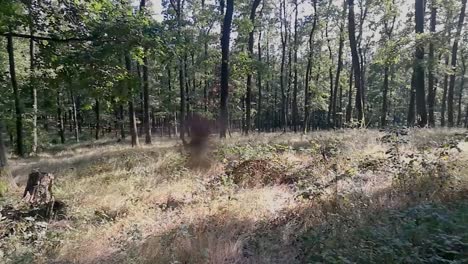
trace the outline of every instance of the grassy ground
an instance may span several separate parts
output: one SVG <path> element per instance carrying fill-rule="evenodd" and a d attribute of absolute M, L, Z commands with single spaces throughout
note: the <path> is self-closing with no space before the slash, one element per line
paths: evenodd
<path fill-rule="evenodd" d="M 288 134 L 271 134 L 232 138 L 222 142 L 214 138 L 207 156 L 190 157 L 175 141 L 168 140 L 137 149 L 104 141 L 91 144 L 75 145 L 47 152 L 36 158 L 13 161 L 13 171 L 20 186 L 24 186 L 27 174 L 34 169 L 55 173 L 56 179 L 55 198 L 65 203 L 66 208 L 49 221 L 28 213 L 29 209 L 20 201 L 21 189 L 0 198 L 0 262 L 13 263 L 291 263 L 466 263 L 468 259 L 468 145 L 465 131 L 433 130 L 409 131 L 409 135 L 400 135 L 400 131 L 388 132 L 349 130 L 333 132 L 319 132 L 304 136 Z M 11 212 L 23 212 L 13 217 Z"/>

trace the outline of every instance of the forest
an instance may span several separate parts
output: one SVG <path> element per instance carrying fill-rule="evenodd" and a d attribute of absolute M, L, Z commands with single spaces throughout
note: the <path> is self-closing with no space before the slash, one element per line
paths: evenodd
<path fill-rule="evenodd" d="M 467 261 L 468 230 L 466 224 L 468 213 L 468 94 L 465 90 L 468 58 L 467 0 L 0 0 L 0 263 L 244 263 L 463 263 Z"/>

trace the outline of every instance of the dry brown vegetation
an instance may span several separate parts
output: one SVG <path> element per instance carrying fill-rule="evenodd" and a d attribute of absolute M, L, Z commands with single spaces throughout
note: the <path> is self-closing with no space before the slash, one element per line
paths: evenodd
<path fill-rule="evenodd" d="M 19 216 L 14 219 L 7 212 L 28 210 L 19 200 L 21 189 L 1 199 L 2 215 L 0 219 L 0 251 L 5 262 L 20 263 L 31 261 L 38 263 L 303 263 L 311 261 L 311 248 L 317 246 L 306 239 L 313 232 L 347 236 L 355 228 L 380 218 L 389 211 L 429 203 L 466 202 L 468 185 L 468 147 L 466 131 L 448 130 L 414 130 L 405 135 L 394 132 L 347 130 L 334 132 L 319 132 L 304 136 L 288 134 L 255 135 L 248 137 L 234 137 L 225 141 L 212 140 L 212 151 L 208 155 L 211 166 L 189 166 L 189 159 L 181 146 L 174 141 L 166 140 L 153 146 L 134 149 L 123 145 L 103 144 L 76 145 L 63 150 L 46 153 L 35 159 L 14 161 L 13 171 L 20 186 L 24 186 L 25 177 L 33 167 L 56 175 L 55 197 L 66 205 L 66 209 L 48 222 L 38 216 Z"/>

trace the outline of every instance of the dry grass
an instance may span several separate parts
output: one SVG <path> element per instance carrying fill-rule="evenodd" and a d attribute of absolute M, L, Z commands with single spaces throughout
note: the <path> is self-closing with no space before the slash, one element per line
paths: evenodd
<path fill-rule="evenodd" d="M 33 160 L 16 160 L 13 169 L 18 181 L 21 185 L 30 169 L 35 168 L 55 173 L 57 180 L 55 196 L 67 204 L 67 215 L 65 219 L 49 222 L 48 231 L 58 237 L 45 251 L 23 241 L 18 242 L 28 252 L 37 252 L 32 258 L 37 263 L 166 263 L 301 263 L 303 254 L 298 239 L 305 231 L 329 221 L 336 215 L 351 214 L 353 219 L 365 218 L 369 213 L 397 208 L 418 202 L 447 199 L 456 191 L 447 192 L 430 184 L 426 175 L 415 174 L 411 181 L 402 183 L 396 180 L 399 171 L 409 175 L 411 169 L 423 171 L 426 162 L 444 162 L 447 175 L 456 180 L 456 190 L 466 190 L 468 186 L 468 143 L 459 143 L 461 152 L 442 146 L 452 140 L 461 140 L 460 131 L 432 130 L 410 131 L 407 143 L 398 143 L 398 157 L 392 157 L 388 150 L 396 147 L 380 140 L 386 133 L 375 131 L 346 130 L 335 132 L 318 132 L 304 136 L 287 134 L 253 135 L 249 137 L 235 137 L 222 142 L 213 138 L 210 168 L 189 168 L 187 157 L 174 140 L 136 149 L 121 145 L 104 144 L 92 145 L 78 145 L 44 154 Z M 253 160 L 263 160 L 262 165 L 247 170 L 237 169 L 239 165 Z M 27 258 L 23 255 L 4 251 L 12 256 L 10 261 Z M 396 162 L 402 169 L 393 168 Z M 416 193 L 407 193 L 408 187 Z"/>

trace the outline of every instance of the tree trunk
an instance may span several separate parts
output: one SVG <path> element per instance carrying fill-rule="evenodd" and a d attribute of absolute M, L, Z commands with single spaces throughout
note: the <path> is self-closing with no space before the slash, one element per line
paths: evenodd
<path fill-rule="evenodd" d="M 9 58 L 9 62 L 10 76 L 12 86 L 14 94 L 14 98 L 16 119 L 16 154 L 21 157 L 25 156 L 23 141 L 23 112 L 20 92 L 18 86 L 16 76 L 15 62 L 14 53 L 13 39 L 11 35 L 7 35 L 7 50 Z"/>
<path fill-rule="evenodd" d="M 462 31 L 466 13 L 466 6 L 467 0 L 462 0 L 462 6 L 460 15 L 456 34 L 452 50 L 452 56 L 451 63 L 453 72 L 450 75 L 450 81 L 447 98 L 448 120 L 448 126 L 453 128 L 454 124 L 454 91 L 456 78 L 455 74 L 457 66 L 458 51 L 459 43 L 461 36 Z"/>
<path fill-rule="evenodd" d="M 441 126 L 444 127 L 446 126 L 446 117 L 447 99 L 448 85 L 449 81 L 449 77 L 447 73 L 446 73 L 444 77 L 443 90 L 443 94 L 441 108 Z M 445 65 L 448 66 L 449 64 L 449 58 L 447 54 L 445 60 Z"/>
<path fill-rule="evenodd" d="M 417 43 L 416 47 L 415 62 L 414 70 L 415 74 L 415 80 L 416 102 L 417 122 L 419 127 L 426 127 L 427 123 L 426 94 L 425 93 L 425 85 L 424 60 L 424 43 Z M 416 0 L 416 13 L 415 17 L 416 25 L 416 34 L 424 34 L 424 0 Z"/>
<path fill-rule="evenodd" d="M 73 125 L 75 140 L 78 143 L 80 141 L 79 134 L 78 122 L 77 115 L 76 98 L 73 92 L 73 87 L 70 87 L 70 93 L 72 108 L 72 117 Z"/>
<path fill-rule="evenodd" d="M 286 66 L 286 56 L 288 36 L 288 24 L 286 14 L 286 1 L 282 0 L 280 3 L 280 11 L 281 33 L 282 54 L 281 57 L 280 81 L 281 97 L 281 125 L 284 133 L 286 132 L 287 126 L 287 103 L 285 82 Z M 284 27 L 284 32 L 283 30 Z"/>
<path fill-rule="evenodd" d="M 259 132 L 262 130 L 262 103 L 262 95 L 262 74 L 261 69 L 258 69 L 257 74 L 258 90 L 257 111 L 257 128 Z M 262 36 L 262 32 L 261 29 L 259 33 L 258 44 L 257 48 L 258 50 L 258 62 L 262 64 L 262 48 L 261 44 Z"/>
<path fill-rule="evenodd" d="M 464 89 L 465 83 L 465 77 L 467 69 L 466 68 L 466 58 L 464 57 L 462 61 L 462 73 L 460 86 L 458 102 L 458 109 L 457 122 L 457 126 L 460 126 L 462 121 L 462 102 Z"/>
<path fill-rule="evenodd" d="M 294 81 L 292 109 L 292 117 L 293 129 L 295 133 L 297 132 L 298 120 L 299 120 L 298 113 L 298 98 L 297 100 L 298 94 L 298 50 L 299 46 L 298 39 L 298 0 L 294 0 L 295 8 L 295 13 L 294 34 L 294 68 Z"/>
<path fill-rule="evenodd" d="M 428 86 L 428 118 L 429 126 L 435 127 L 435 118 L 434 113 L 435 101 L 436 91 L 434 71 L 435 67 L 435 56 L 434 58 L 435 52 L 435 41 L 433 38 L 435 37 L 437 20 L 437 6 L 435 0 L 432 0 L 431 7 L 430 30 L 432 36 L 429 49 L 429 63 Z"/>
<path fill-rule="evenodd" d="M 37 126 L 38 116 L 38 110 L 37 89 L 35 81 L 35 46 L 34 39 L 31 38 L 29 43 L 30 67 L 30 80 L 29 80 L 31 88 L 32 98 L 32 134 L 33 138 L 32 147 L 32 153 L 37 155 L 38 141 L 38 130 Z M 33 23 L 31 20 L 30 29 L 30 34 L 33 35 L 34 33 L 33 27 Z M 30 8 L 30 15 L 32 18 L 32 5 Z"/>
<path fill-rule="evenodd" d="M 352 66 L 350 72 L 349 77 L 349 81 L 348 98 L 348 102 L 346 110 L 346 123 L 350 123 L 352 119 L 352 100 L 353 76 L 353 68 Z"/>
<path fill-rule="evenodd" d="M 148 145 L 152 144 L 151 128 L 150 119 L 150 114 L 149 93 L 149 87 L 148 66 L 148 60 L 146 56 L 143 59 L 143 100 L 144 112 L 143 110 L 144 118 L 143 117 L 144 122 L 145 144 L 149 144 Z M 147 50 L 145 50 L 145 55 L 147 52 Z"/>
<path fill-rule="evenodd" d="M 225 139 L 228 126 L 228 108 L 229 86 L 229 57 L 230 41 L 231 27 L 234 8 L 234 0 L 227 0 L 227 6 L 222 29 L 221 46 L 222 51 L 221 72 L 221 87 L 220 110 L 220 137 Z"/>
<path fill-rule="evenodd" d="M 253 84 L 252 83 L 252 69 L 249 69 L 247 76 L 247 89 L 245 97 L 246 99 L 245 104 L 246 102 L 246 119 L 245 123 L 244 132 L 247 136 L 251 128 L 251 106 L 252 88 Z M 260 0 L 254 0 L 252 5 L 249 19 L 252 24 L 252 29 L 249 33 L 248 44 L 248 51 L 250 60 L 253 62 L 254 35 L 255 22 L 256 10 L 260 3 Z"/>
<path fill-rule="evenodd" d="M 350 44 L 351 49 L 352 53 L 352 61 L 354 73 L 354 77 L 356 90 L 356 108 L 359 125 L 362 127 L 365 125 L 365 121 L 363 109 L 363 99 L 362 90 L 361 73 L 361 69 L 357 47 L 355 29 L 354 1 L 355 0 L 348 0 L 349 9 L 348 18 L 349 22 L 348 25 Z"/>
<path fill-rule="evenodd" d="M 314 35 L 316 27 L 318 21 L 317 6 L 317 1 L 313 0 L 314 18 L 312 28 L 310 32 L 308 41 L 309 45 L 309 51 L 308 55 L 305 81 L 304 94 L 304 98 L 305 102 L 304 107 L 304 115 L 303 130 L 304 134 L 308 132 L 308 126 L 309 128 L 311 106 L 310 105 L 310 83 L 312 71 L 313 48 L 314 40 Z"/>
<path fill-rule="evenodd" d="M 416 102 L 416 95 L 415 80 L 416 82 L 415 76 L 416 76 L 415 72 L 413 72 L 411 82 L 411 86 L 410 97 L 408 114 L 407 119 L 407 126 L 409 127 L 413 127 L 415 123 L 416 109 L 415 110 Z"/>
<path fill-rule="evenodd" d="M 138 131 L 137 128 L 136 118 L 134 106 L 134 100 L 133 89 L 132 85 L 130 81 L 127 82 L 128 96 L 128 107 L 129 111 L 128 116 L 129 114 L 129 126 L 131 138 L 131 141 L 132 147 L 138 147 L 139 145 Z M 130 57 L 127 53 L 125 56 L 125 63 L 126 69 L 128 74 L 132 74 L 132 70 Z"/>
<path fill-rule="evenodd" d="M 100 130 L 101 125 L 100 122 L 100 103 L 98 99 L 95 99 L 95 107 L 94 107 L 96 118 L 96 122 L 95 127 L 96 125 L 95 135 L 95 139 L 98 140 L 99 140 Z"/>
<path fill-rule="evenodd" d="M 57 91 L 57 118 L 58 132 L 61 140 L 61 144 L 64 144 L 65 142 L 65 131 L 62 112 L 62 100 L 61 98 L 62 96 L 60 91 Z"/>
<path fill-rule="evenodd" d="M 120 104 L 119 107 L 119 120 L 120 136 L 120 140 L 124 140 L 126 138 L 125 129 L 125 121 L 124 108 L 123 104 Z"/>
<path fill-rule="evenodd" d="M 382 106 L 381 121 L 381 125 L 380 123 L 381 128 L 385 128 L 387 124 L 388 103 L 388 99 L 389 79 L 389 66 L 385 66 L 384 71 L 384 78 Z"/>
<path fill-rule="evenodd" d="M 346 3 L 344 0 L 342 15 L 342 21 L 340 25 L 340 29 L 338 57 L 338 62 L 335 79 L 335 90 L 333 94 L 332 112 L 333 124 L 335 128 L 338 124 L 337 113 L 337 104 L 338 90 L 340 86 L 340 79 L 343 63 L 342 54 L 343 56 L 344 42 L 344 29 L 345 25 L 344 22 L 346 15 L 347 5 L 346 7 Z M 340 90 L 341 92 L 341 87 Z M 340 101 L 341 103 L 341 98 Z"/>

